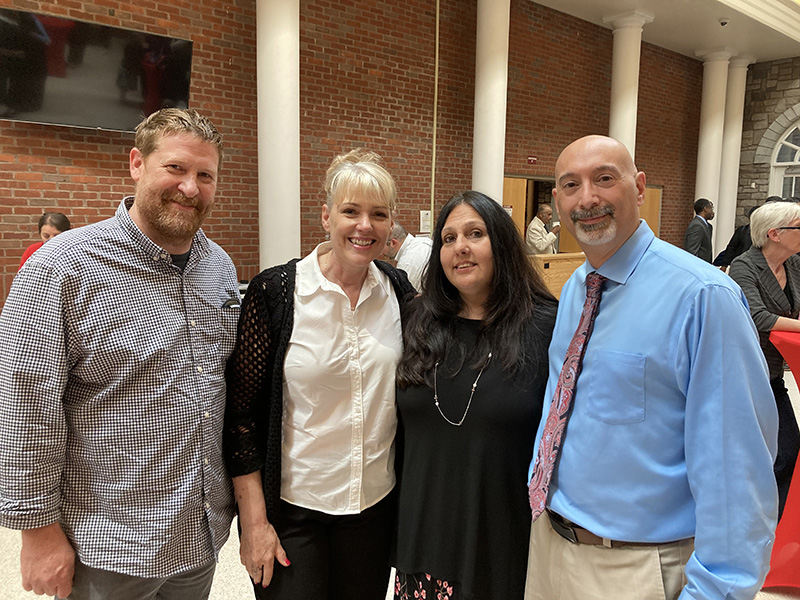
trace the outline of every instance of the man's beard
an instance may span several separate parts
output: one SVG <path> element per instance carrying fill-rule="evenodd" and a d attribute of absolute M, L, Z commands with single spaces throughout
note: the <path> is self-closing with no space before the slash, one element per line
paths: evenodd
<path fill-rule="evenodd" d="M 575 236 L 579 243 L 589 245 L 601 245 L 609 243 L 616 237 L 617 231 L 617 224 L 614 217 L 615 211 L 613 206 L 606 204 L 590 209 L 573 211 L 570 216 L 575 226 Z M 597 223 L 591 224 L 585 224 L 581 223 L 580 219 L 589 219 L 598 217 L 604 215 L 608 215 L 610 219 L 605 219 Z"/>
<path fill-rule="evenodd" d="M 154 229 L 164 237 L 183 240 L 192 238 L 201 225 L 209 211 L 208 207 L 203 209 L 198 198 L 189 198 L 179 192 L 163 191 L 157 201 L 146 201 L 140 204 L 139 210 Z M 187 206 L 195 207 L 194 211 L 188 212 L 177 209 L 171 204 L 175 202 Z"/>

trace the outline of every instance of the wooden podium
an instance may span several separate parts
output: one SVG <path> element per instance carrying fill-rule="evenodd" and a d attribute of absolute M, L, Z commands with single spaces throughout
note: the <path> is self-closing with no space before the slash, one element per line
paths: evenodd
<path fill-rule="evenodd" d="M 573 253 L 543 254 L 529 255 L 529 258 L 542 277 L 546 285 L 550 291 L 556 298 L 560 298 L 561 289 L 574 270 L 582 264 L 585 260 L 585 255 L 581 252 Z"/>

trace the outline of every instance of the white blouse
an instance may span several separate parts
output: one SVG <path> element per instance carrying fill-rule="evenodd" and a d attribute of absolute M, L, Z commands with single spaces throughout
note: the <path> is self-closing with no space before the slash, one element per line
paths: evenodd
<path fill-rule="evenodd" d="M 330 250 L 330 242 L 325 242 L 297 264 L 294 298 L 294 323 L 284 366 L 284 392 L 281 497 L 289 503 L 330 514 L 356 514 L 383 499 L 394 487 L 394 440 L 397 423 L 395 403 L 395 371 L 402 352 L 402 343 L 399 304 L 388 276 L 371 263 L 355 309 L 340 286 L 326 279 L 320 270 L 318 258 Z"/>

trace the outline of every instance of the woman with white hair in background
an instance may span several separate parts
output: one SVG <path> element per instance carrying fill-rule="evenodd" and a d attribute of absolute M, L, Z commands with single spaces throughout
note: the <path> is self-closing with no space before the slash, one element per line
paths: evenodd
<path fill-rule="evenodd" d="M 767 362 L 771 384 L 778 410 L 779 421 L 778 440 L 778 453 L 774 466 L 779 495 L 779 516 L 783 512 L 800 446 L 800 432 L 783 378 L 784 359 L 769 339 L 770 331 L 800 331 L 800 258 L 796 255 L 800 250 L 800 205 L 793 202 L 771 202 L 755 210 L 749 219 L 753 246 L 733 261 L 729 275 L 740 285 L 746 296 L 752 317 L 760 336 L 761 347 Z"/>
<path fill-rule="evenodd" d="M 225 432 L 225 451 L 236 497 L 241 533 L 240 557 L 253 581 L 256 597 L 287 600 L 384 599 L 390 574 L 389 550 L 396 515 L 394 457 L 394 441 L 397 424 L 395 401 L 395 371 L 402 352 L 400 304 L 415 291 L 402 271 L 376 260 L 383 252 L 392 228 L 396 194 L 395 183 L 377 154 L 358 149 L 335 158 L 326 174 L 322 224 L 331 237 L 305 258 L 265 270 L 250 283 L 241 311 L 237 343 L 227 371 L 228 398 Z"/>

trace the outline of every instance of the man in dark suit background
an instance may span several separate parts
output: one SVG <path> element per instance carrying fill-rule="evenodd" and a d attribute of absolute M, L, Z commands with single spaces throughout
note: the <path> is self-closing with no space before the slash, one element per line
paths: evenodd
<path fill-rule="evenodd" d="M 712 233 L 713 229 L 710 222 L 714 217 L 714 208 L 712 203 L 708 199 L 700 198 L 694 204 L 695 216 L 690 223 L 686 231 L 685 236 L 684 249 L 690 253 L 710 263 L 712 260 Z"/>

